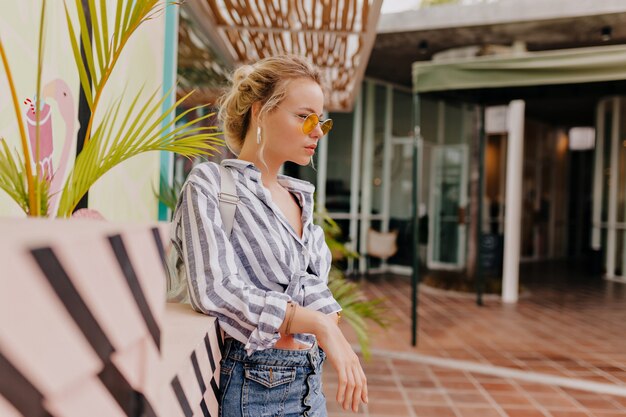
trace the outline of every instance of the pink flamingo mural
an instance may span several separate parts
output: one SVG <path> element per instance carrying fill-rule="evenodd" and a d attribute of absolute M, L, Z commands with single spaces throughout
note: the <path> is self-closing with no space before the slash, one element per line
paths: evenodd
<path fill-rule="evenodd" d="M 47 181 L 51 180 L 53 171 L 52 156 L 53 151 L 52 134 L 52 126 L 51 109 L 48 104 L 44 104 L 42 108 L 40 104 L 40 135 L 39 158 L 37 165 L 38 171 Z M 36 114 L 35 105 L 28 97 L 23 103 L 29 106 L 26 116 L 28 131 L 33 158 L 36 158 L 35 154 L 36 144 Z"/>
<path fill-rule="evenodd" d="M 43 100 L 50 99 L 56 101 L 60 115 L 65 125 L 65 136 L 58 168 L 54 171 L 52 160 L 54 152 L 51 109 L 48 104 L 44 104 L 40 112 L 40 150 L 39 161 L 36 161 L 39 171 L 50 183 L 50 198 L 48 214 L 52 216 L 56 215 L 61 190 L 68 163 L 70 151 L 74 142 L 76 115 L 73 97 L 70 89 L 66 82 L 60 79 L 55 79 L 44 86 L 42 95 Z M 34 156 L 36 130 L 34 106 L 30 105 L 27 115 L 29 137 Z M 28 98 L 24 103 L 30 102 Z"/>

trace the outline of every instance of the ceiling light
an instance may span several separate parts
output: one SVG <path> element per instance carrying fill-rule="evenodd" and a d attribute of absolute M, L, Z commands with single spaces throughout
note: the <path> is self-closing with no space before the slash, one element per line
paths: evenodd
<path fill-rule="evenodd" d="M 419 42 L 418 49 L 419 53 L 425 54 L 428 50 L 428 43 L 426 40 L 422 40 Z"/>

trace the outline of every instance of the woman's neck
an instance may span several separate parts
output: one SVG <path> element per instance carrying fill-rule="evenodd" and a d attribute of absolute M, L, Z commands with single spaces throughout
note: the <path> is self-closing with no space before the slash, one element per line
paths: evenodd
<path fill-rule="evenodd" d="M 243 148 L 238 157 L 239 159 L 251 162 L 260 170 L 262 183 L 266 188 L 270 188 L 278 184 L 278 179 L 277 179 L 281 164 L 271 160 L 270 158 L 266 158 L 263 162 L 258 155 L 258 150 L 251 151 Z"/>

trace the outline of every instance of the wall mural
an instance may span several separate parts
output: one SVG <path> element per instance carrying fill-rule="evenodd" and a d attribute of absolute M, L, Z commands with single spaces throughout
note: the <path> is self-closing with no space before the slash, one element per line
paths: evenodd
<path fill-rule="evenodd" d="M 36 98 L 39 23 L 42 0 L 0 0 L 0 35 L 13 76 L 18 98 L 23 107 L 23 120 L 30 148 L 34 150 L 36 141 L 35 116 L 36 105 L 41 110 L 40 154 L 37 162 L 32 157 L 33 173 L 36 166 L 50 185 L 49 216 L 55 216 L 59 208 L 61 193 L 68 176 L 74 168 L 77 144 L 77 135 L 81 126 L 79 115 L 80 80 L 74 62 L 63 2 L 47 1 L 44 37 L 45 44 L 43 62 L 41 97 Z M 160 160 L 159 152 L 150 152 L 120 164 L 97 181 L 89 190 L 89 207 L 99 211 L 109 220 L 156 220 L 158 202 L 153 190 L 158 189 Z M 134 96 L 137 85 L 143 87 L 140 102 L 163 85 L 164 44 L 165 32 L 164 12 L 145 23 L 129 41 L 107 83 L 107 93 L 101 97 L 100 108 L 105 109 L 126 93 Z M 4 69 L 0 65 L 0 136 L 10 151 L 21 155 L 21 146 L 18 124 L 15 118 L 10 90 Z M 0 216 L 24 216 L 24 211 L 4 192 L 0 191 Z M 131 99 L 123 99 L 119 114 L 135 113 Z M 115 14 L 116 2 L 106 2 L 111 15 Z M 102 122 L 105 114 L 96 112 L 95 125 Z M 76 9 L 68 6 L 70 18 L 77 20 Z M 115 125 L 121 125 L 123 117 Z"/>
<path fill-rule="evenodd" d="M 36 148 L 36 118 L 35 103 L 39 103 L 40 109 L 40 148 L 39 161 L 31 161 L 36 164 L 41 175 L 43 175 L 50 184 L 50 212 L 52 216 L 57 211 L 59 194 L 62 188 L 70 158 L 70 151 L 75 143 L 76 107 L 71 89 L 63 79 L 56 79 L 44 85 L 42 99 L 32 98 L 27 98 L 23 101 L 27 107 L 25 113 L 28 129 L 29 143 L 31 148 L 31 155 L 35 154 L 32 150 Z M 61 150 L 54 153 L 53 131 L 52 124 L 63 123 L 65 132 L 62 142 Z M 59 119 L 53 117 L 51 107 L 46 100 L 53 100 L 58 108 Z M 53 161 L 53 156 L 60 158 L 56 170 Z"/>

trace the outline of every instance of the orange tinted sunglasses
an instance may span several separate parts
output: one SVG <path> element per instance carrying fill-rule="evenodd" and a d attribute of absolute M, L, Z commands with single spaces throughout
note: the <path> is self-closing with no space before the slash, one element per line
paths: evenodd
<path fill-rule="evenodd" d="M 315 113 L 311 113 L 305 117 L 301 115 L 297 116 L 303 119 L 302 132 L 308 136 L 315 128 L 319 124 L 324 136 L 332 129 L 333 125 L 332 119 L 320 120 L 319 116 Z"/>

